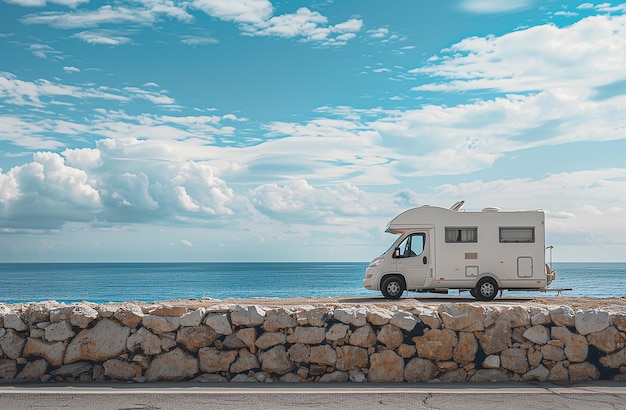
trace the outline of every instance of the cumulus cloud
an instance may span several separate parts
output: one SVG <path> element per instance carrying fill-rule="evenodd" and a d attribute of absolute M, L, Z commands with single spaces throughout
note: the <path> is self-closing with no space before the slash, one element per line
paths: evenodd
<path fill-rule="evenodd" d="M 273 15 L 274 9 L 271 3 L 266 0 L 258 0 L 248 1 L 240 0 L 225 2 L 217 0 L 196 0 L 191 3 L 194 8 L 201 10 L 207 14 L 225 21 L 231 21 L 238 24 L 246 35 L 255 36 L 275 36 L 287 38 L 298 38 L 304 41 L 336 46 L 344 45 L 350 40 L 354 38 L 361 29 L 363 24 L 361 19 L 352 18 L 334 25 L 328 23 L 328 18 L 320 13 L 304 7 L 299 8 L 296 12 L 279 15 Z"/>
<path fill-rule="evenodd" d="M 58 154 L 47 152 L 40 152 L 33 155 L 33 162 L 13 168 L 6 173 L 2 175 L 0 186 L 0 217 L 4 227 L 18 229 L 59 229 L 66 221 L 88 221 L 93 219 L 95 214 L 100 210 L 102 205 L 98 190 L 92 185 L 86 172 L 66 165 L 63 158 Z"/>
<path fill-rule="evenodd" d="M 4 173 L 0 169 L 0 219 L 5 227 L 13 229 L 58 229 L 68 222 L 139 223 L 149 221 L 157 221 L 184 224 L 206 222 L 233 214 L 229 206 L 233 199 L 233 192 L 224 181 L 214 175 L 213 170 L 209 163 L 190 161 L 165 163 L 137 159 L 133 161 L 121 160 L 114 153 L 124 149 L 123 143 L 100 143 L 98 149 L 77 149 L 67 150 L 61 155 L 49 152 L 40 152 L 35 154 L 32 162 L 15 167 Z"/>
<path fill-rule="evenodd" d="M 247 35 L 264 36 L 276 36 L 288 38 L 300 38 L 304 41 L 318 42 L 324 45 L 344 45 L 348 41 L 354 38 L 356 32 L 360 31 L 362 24 L 361 19 L 351 19 L 335 25 L 328 25 L 328 19 L 318 12 L 314 12 L 304 7 L 297 10 L 296 13 L 277 16 L 272 17 L 266 21 L 252 25 L 244 26 L 243 29 Z"/>

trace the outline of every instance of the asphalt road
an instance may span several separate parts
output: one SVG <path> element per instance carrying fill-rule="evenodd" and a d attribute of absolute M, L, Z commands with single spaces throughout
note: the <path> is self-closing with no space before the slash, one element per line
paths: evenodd
<path fill-rule="evenodd" d="M 12 384 L 0 383 L 0 410 L 48 409 L 114 409 L 118 410 L 195 409 L 356 409 L 478 409 L 482 410 L 497 409 L 582 409 L 587 410 L 626 409 L 626 382 L 596 382 L 570 383 L 494 383 L 476 384 L 472 383 L 436 384 L 308 384 L 304 385 L 282 384 L 243 385 L 223 384 L 205 384 L 182 382 L 141 384 L 109 383 L 68 384 L 64 383 L 26 383 Z"/>

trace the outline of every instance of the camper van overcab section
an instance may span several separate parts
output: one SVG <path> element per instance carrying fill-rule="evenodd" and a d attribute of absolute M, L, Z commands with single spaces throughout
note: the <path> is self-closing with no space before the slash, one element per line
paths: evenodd
<path fill-rule="evenodd" d="M 500 290 L 546 290 L 556 275 L 545 259 L 545 216 L 543 210 L 529 211 L 502 211 L 498 208 L 490 207 L 477 212 L 460 211 L 464 201 L 459 201 L 449 209 L 440 207 L 424 206 L 413 208 L 401 213 L 389 222 L 386 231 L 398 236 L 389 249 L 371 262 L 365 273 L 364 287 L 371 290 L 380 290 L 385 297 L 391 299 L 399 299 L 405 290 L 422 292 L 447 293 L 449 289 L 467 290 L 478 300 L 493 300 Z"/>

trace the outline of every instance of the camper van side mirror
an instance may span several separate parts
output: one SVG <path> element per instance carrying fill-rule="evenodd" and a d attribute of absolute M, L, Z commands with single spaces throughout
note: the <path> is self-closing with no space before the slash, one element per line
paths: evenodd
<path fill-rule="evenodd" d="M 401 253 L 400 252 L 400 247 L 396 247 L 394 250 L 393 257 L 396 258 L 400 258 Z"/>

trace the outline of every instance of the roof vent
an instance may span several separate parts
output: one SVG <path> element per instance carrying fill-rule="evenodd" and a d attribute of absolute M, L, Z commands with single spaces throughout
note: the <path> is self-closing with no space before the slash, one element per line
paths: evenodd
<path fill-rule="evenodd" d="M 454 203 L 450 208 L 450 210 L 454 211 L 458 211 L 464 204 L 464 202 L 466 201 L 462 200 Z"/>
<path fill-rule="evenodd" d="M 482 209 L 483 212 L 497 212 L 501 211 L 501 208 L 497 207 L 487 207 Z"/>

